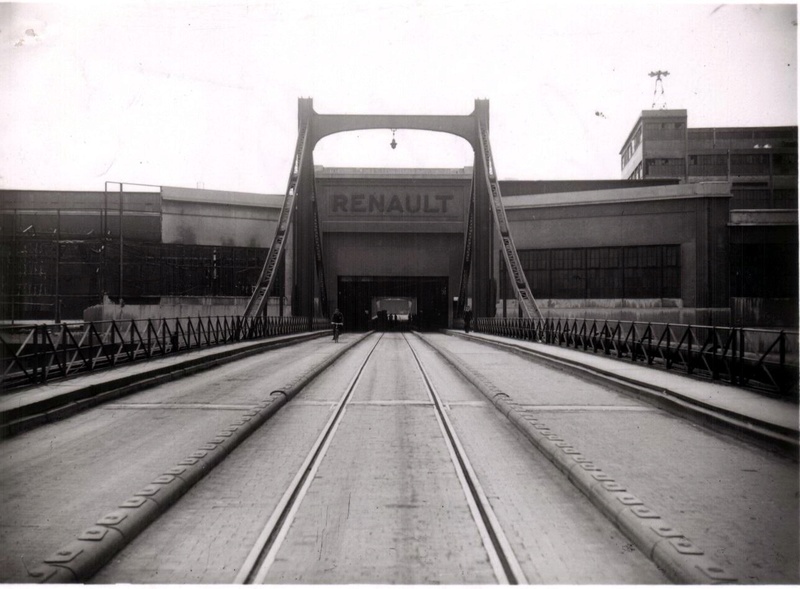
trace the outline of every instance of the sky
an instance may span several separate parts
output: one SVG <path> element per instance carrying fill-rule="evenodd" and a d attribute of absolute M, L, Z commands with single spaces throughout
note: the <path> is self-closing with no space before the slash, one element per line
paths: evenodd
<path fill-rule="evenodd" d="M 490 100 L 490 134 L 495 165 L 500 179 L 619 179 L 619 151 L 642 110 L 661 107 L 687 109 L 690 127 L 797 125 L 797 9 L 795 4 L 678 4 L 670 2 L 533 2 L 526 0 L 268 0 L 247 2 L 77 1 L 54 3 L 0 3 L 0 189 L 63 190 L 103 190 L 106 181 L 276 194 L 285 192 L 297 134 L 297 98 L 313 97 L 315 111 L 322 114 L 470 114 L 477 98 Z M 330 167 L 459 167 L 472 165 L 473 151 L 465 141 L 446 134 L 398 129 L 393 151 L 391 130 L 352 132 L 324 138 L 314 149 L 315 164 Z M 669 71 L 657 95 L 651 71 Z"/>

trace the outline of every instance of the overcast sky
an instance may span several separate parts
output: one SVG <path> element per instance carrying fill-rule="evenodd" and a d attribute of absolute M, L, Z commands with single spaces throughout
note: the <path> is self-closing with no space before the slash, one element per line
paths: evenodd
<path fill-rule="evenodd" d="M 797 14 L 796 5 L 632 3 L 537 3 L 520 0 L 344 0 L 334 1 L 277 0 L 248 2 L 185 2 L 0 4 L 0 188 L 74 190 L 102 190 L 106 180 L 277 194 L 284 192 L 297 133 L 297 98 L 312 97 L 318 113 L 470 114 L 476 98 L 490 99 L 492 149 L 500 179 L 591 179 L 620 178 L 619 149 L 642 110 L 650 109 L 654 100 L 653 70 L 669 70 L 657 107 L 688 109 L 690 127 L 797 125 Z M 390 130 L 341 134 L 321 140 L 314 153 L 315 164 L 329 166 L 458 167 L 472 164 L 472 150 L 463 140 L 443 134 L 397 130 L 398 149 L 390 149 Z"/>

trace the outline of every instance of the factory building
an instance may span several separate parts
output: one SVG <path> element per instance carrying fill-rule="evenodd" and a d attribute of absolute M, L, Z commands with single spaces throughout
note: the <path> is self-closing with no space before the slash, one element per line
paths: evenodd
<path fill-rule="evenodd" d="M 774 127 L 690 128 L 686 110 L 649 110 L 641 113 L 620 151 L 622 177 L 630 179 L 675 179 L 685 183 L 724 181 L 731 182 L 728 228 L 730 290 L 732 319 L 735 325 L 797 326 L 798 276 L 798 127 Z"/>
<path fill-rule="evenodd" d="M 623 178 L 617 180 L 499 181 L 508 221 L 531 290 L 544 316 L 786 327 L 797 326 L 797 127 L 741 129 L 688 129 L 686 111 L 643 111 L 620 151 Z M 2 320 L 80 319 L 89 308 L 162 315 L 237 314 L 244 307 L 261 270 L 277 226 L 283 196 L 162 187 L 149 191 L 126 185 L 122 189 L 91 192 L 0 191 L 0 291 Z M 412 314 L 423 316 L 428 327 L 453 326 L 473 175 L 472 168 L 448 169 L 325 168 L 315 167 L 317 204 L 329 306 L 342 308 L 349 326 L 368 329 L 376 313 L 376 301 L 397 298 L 413 301 Z M 493 234 L 490 284 L 476 286 L 492 293 L 490 307 L 497 316 L 515 317 L 518 311 L 508 279 L 497 232 Z M 294 250 L 289 239 L 284 271 L 271 293 L 269 314 L 291 314 L 294 300 L 292 268 Z"/>
<path fill-rule="evenodd" d="M 190 307 L 210 306 L 209 297 L 213 297 L 216 305 L 234 312 L 249 296 L 267 253 L 283 196 L 274 196 L 166 187 L 144 192 L 138 186 L 124 186 L 124 191 L 79 192 L 0 190 L 0 317 L 3 321 L 81 319 L 85 309 L 103 303 L 161 306 L 169 317 L 188 313 Z"/>

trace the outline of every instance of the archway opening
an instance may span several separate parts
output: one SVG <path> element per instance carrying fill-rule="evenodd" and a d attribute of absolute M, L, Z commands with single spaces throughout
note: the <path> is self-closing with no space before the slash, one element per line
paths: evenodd
<path fill-rule="evenodd" d="M 368 129 L 333 134 L 322 138 L 317 144 L 314 151 L 314 164 L 329 167 L 368 168 L 461 168 L 474 165 L 474 154 L 471 145 L 464 139 L 448 133 L 407 129 Z M 390 146 L 394 139 L 395 147 Z"/>

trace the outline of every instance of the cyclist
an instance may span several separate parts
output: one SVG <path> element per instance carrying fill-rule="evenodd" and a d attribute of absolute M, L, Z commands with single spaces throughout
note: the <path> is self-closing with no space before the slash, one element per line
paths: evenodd
<path fill-rule="evenodd" d="M 465 333 L 469 333 L 473 317 L 473 313 L 470 307 L 466 306 L 463 316 L 464 318 L 464 327 Z"/>
<path fill-rule="evenodd" d="M 340 331 L 343 326 L 343 316 L 337 307 L 331 317 L 331 323 L 333 326 L 333 341 L 338 342 L 339 335 Z"/>

